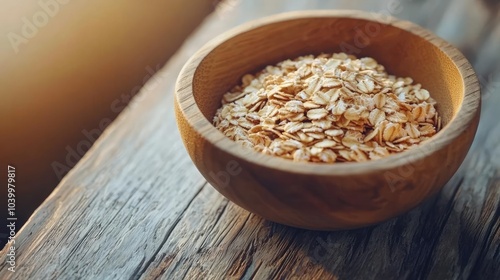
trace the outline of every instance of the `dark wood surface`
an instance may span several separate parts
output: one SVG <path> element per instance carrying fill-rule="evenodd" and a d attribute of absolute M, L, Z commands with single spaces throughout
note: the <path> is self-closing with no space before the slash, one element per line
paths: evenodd
<path fill-rule="evenodd" d="M 493 1 L 482 2 L 469 0 L 451 1 L 401 1 L 401 10 L 395 16 L 412 20 L 432 30 L 464 51 L 476 68 L 483 87 L 483 107 L 480 125 L 474 144 L 460 169 L 439 194 L 405 215 L 372 227 L 350 231 L 320 232 L 292 228 L 269 222 L 238 207 L 217 193 L 197 171 L 184 149 L 175 122 L 173 108 L 173 93 L 176 77 L 185 61 L 199 48 L 212 37 L 240 23 L 266 15 L 289 10 L 323 8 L 351 8 L 386 11 L 388 2 L 382 1 L 299 1 L 248 1 L 228 1 L 201 26 L 170 62 L 156 75 L 103 135 L 17 234 L 17 265 L 15 274 L 8 271 L 5 261 L 0 266 L 0 279 L 192 279 L 500 279 L 500 126 L 498 122 L 500 102 L 500 72 L 497 66 L 500 60 L 500 25 Z M 3 260 L 8 252 L 5 248 L 0 254 Z"/>

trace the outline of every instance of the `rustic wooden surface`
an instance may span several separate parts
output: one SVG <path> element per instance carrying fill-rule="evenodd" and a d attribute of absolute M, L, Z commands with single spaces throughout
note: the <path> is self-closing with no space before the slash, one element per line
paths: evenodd
<path fill-rule="evenodd" d="M 184 62 L 205 42 L 215 35 L 242 22 L 269 14 L 293 9 L 342 7 L 384 11 L 388 2 L 320 1 L 249 1 L 230 1 L 207 20 L 163 70 L 152 79 L 143 91 L 105 132 L 90 151 L 66 177 L 17 235 L 17 265 L 15 274 L 8 271 L 5 261 L 0 266 L 0 279 L 150 279 L 158 277 L 164 279 L 409 279 L 500 279 L 500 127 L 498 123 L 500 100 L 500 72 L 498 68 L 500 48 L 498 16 L 488 19 L 492 25 L 479 21 L 493 10 L 476 1 L 401 1 L 402 10 L 395 16 L 411 19 L 430 28 L 468 53 L 482 81 L 483 91 L 483 105 L 482 118 L 476 139 L 466 161 L 440 194 L 403 216 L 369 228 L 349 231 L 319 232 L 296 229 L 269 222 L 245 211 L 224 199 L 200 175 L 185 152 L 176 127 L 173 110 L 173 89 L 176 77 Z M 458 33 L 453 23 L 456 17 L 466 18 L 478 34 L 487 27 L 491 36 L 478 36 L 469 30 Z M 453 6 L 444 8 L 433 2 L 442 2 Z M 483 42 L 471 42 L 455 34 Z M 440 15 L 455 11 L 455 17 Z M 3 260 L 8 252 L 4 249 L 0 254 Z"/>

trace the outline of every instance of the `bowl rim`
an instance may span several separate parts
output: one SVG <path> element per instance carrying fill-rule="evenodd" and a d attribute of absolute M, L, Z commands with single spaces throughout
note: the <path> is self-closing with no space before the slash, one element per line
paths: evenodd
<path fill-rule="evenodd" d="M 278 171 L 295 173 L 307 175 L 334 176 L 341 175 L 345 176 L 385 171 L 409 164 L 415 164 L 429 155 L 444 148 L 458 137 L 468 128 L 480 110 L 480 86 L 474 70 L 469 62 L 461 52 L 453 46 L 430 31 L 411 22 L 399 19 L 392 16 L 357 10 L 309 10 L 282 13 L 269 16 L 248 22 L 231 29 L 212 39 L 194 54 L 185 64 L 181 70 L 175 86 L 175 102 L 187 123 L 202 137 L 217 148 L 233 156 L 237 161 L 246 162 Z M 241 145 L 228 138 L 207 120 L 197 105 L 194 98 L 192 83 L 198 67 L 209 53 L 223 43 L 234 37 L 257 28 L 276 23 L 305 18 L 348 18 L 364 20 L 392 26 L 416 35 L 431 43 L 452 60 L 457 67 L 462 78 L 463 86 L 463 99 L 455 115 L 448 124 L 435 135 L 429 139 L 424 141 L 415 148 L 380 159 L 361 162 L 345 162 L 334 164 L 303 162 L 295 162 L 291 160 L 260 153 L 252 149 L 246 148 L 242 149 Z"/>

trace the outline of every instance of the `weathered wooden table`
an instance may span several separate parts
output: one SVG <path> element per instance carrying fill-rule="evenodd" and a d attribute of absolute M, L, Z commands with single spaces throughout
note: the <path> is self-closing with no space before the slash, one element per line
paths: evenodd
<path fill-rule="evenodd" d="M 497 65 L 500 60 L 500 24 L 498 11 L 491 0 L 489 8 L 479 1 L 357 1 L 283 1 L 226 1 L 204 24 L 179 51 L 177 55 L 155 76 L 122 114 L 105 132 L 91 150 L 67 176 L 18 233 L 16 239 L 16 273 L 8 271 L 6 262 L 1 263 L 0 279 L 134 279 L 138 278 L 189 279 L 418 279 L 500 279 L 500 126 L 498 122 L 500 101 L 500 77 Z M 176 127 L 173 110 L 173 89 L 176 77 L 184 62 L 206 41 L 223 31 L 251 19 L 282 11 L 315 8 L 356 8 L 388 13 L 417 22 L 460 47 L 470 59 L 478 72 L 483 88 L 483 108 L 481 124 L 474 144 L 461 168 L 440 194 L 405 215 L 375 226 L 357 230 L 333 232 L 317 232 L 292 228 L 266 221 L 236 206 L 217 193 L 198 172 L 185 152 Z M 7 248 L 1 252 L 2 259 L 6 258 Z"/>

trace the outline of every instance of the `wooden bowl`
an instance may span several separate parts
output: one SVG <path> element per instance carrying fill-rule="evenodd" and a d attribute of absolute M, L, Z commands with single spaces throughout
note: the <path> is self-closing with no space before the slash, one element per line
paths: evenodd
<path fill-rule="evenodd" d="M 473 140 L 479 120 L 480 102 L 480 87 L 471 65 L 457 49 L 428 31 L 414 24 L 385 16 L 357 11 L 308 11 L 283 14 L 251 22 L 226 33 L 207 44 L 188 61 L 179 76 L 176 87 L 176 113 L 179 130 L 191 158 L 204 177 L 223 195 L 240 206 L 267 219 L 280 223 L 301 228 L 324 230 L 355 228 L 383 221 L 407 211 L 441 189 L 460 166 Z M 301 55 L 340 51 L 349 52 L 359 57 L 370 56 L 386 67 L 389 73 L 404 77 L 409 76 L 429 90 L 438 104 L 438 111 L 442 117 L 443 129 L 418 147 L 383 159 L 359 163 L 338 163 L 332 164 L 302 163 L 262 154 L 241 146 L 226 137 L 211 124 L 216 110 L 220 107 L 222 95 L 238 83 L 244 74 L 253 73 L 268 65 Z"/>

